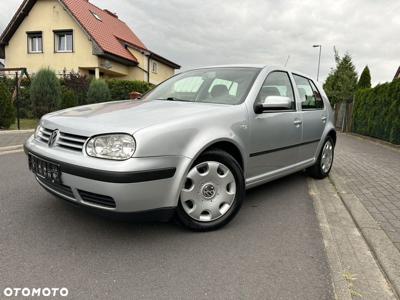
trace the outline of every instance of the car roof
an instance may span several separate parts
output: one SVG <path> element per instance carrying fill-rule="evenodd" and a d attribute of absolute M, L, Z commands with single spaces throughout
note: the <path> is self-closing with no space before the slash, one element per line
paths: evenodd
<path fill-rule="evenodd" d="M 184 73 L 188 71 L 203 69 L 218 68 L 254 68 L 263 69 L 280 70 L 293 73 L 297 75 L 303 76 L 307 78 L 312 79 L 315 83 L 316 81 L 314 77 L 295 70 L 286 67 L 273 65 L 257 64 L 227 64 L 225 65 L 213 65 L 207 66 L 197 67 L 190 69 L 184 70 L 180 73 Z"/>

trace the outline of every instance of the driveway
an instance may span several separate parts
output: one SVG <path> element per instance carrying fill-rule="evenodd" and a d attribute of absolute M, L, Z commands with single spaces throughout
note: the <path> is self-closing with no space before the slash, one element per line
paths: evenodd
<path fill-rule="evenodd" d="M 6 287 L 67 287 L 71 298 L 121 299 L 125 298 L 168 299 L 244 299 L 333 299 L 331 281 L 322 238 L 312 202 L 308 194 L 306 177 L 302 174 L 297 174 L 249 191 L 242 209 L 237 217 L 230 225 L 219 231 L 198 234 L 187 231 L 177 225 L 160 223 L 140 224 L 114 221 L 81 211 L 48 194 L 37 185 L 27 169 L 25 154 L 20 153 L 0 156 L 0 226 L 1 230 L 0 249 L 0 292 Z"/>

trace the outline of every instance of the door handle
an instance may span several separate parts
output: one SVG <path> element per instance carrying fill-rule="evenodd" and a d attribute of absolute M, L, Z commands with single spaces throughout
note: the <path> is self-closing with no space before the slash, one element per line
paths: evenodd
<path fill-rule="evenodd" d="M 325 123 L 327 119 L 327 116 L 322 116 L 321 119 L 323 123 Z"/>
<path fill-rule="evenodd" d="M 302 124 L 302 120 L 294 120 L 293 124 L 294 122 L 294 125 L 298 126 Z"/>

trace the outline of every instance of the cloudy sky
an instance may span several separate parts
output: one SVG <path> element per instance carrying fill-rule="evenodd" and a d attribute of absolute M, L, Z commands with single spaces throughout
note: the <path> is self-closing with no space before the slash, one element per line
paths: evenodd
<path fill-rule="evenodd" d="M 197 66 L 233 63 L 257 63 L 279 65 L 284 65 L 290 55 L 288 66 L 316 77 L 318 54 L 318 49 L 311 46 L 315 44 L 322 44 L 321 72 L 320 81 L 325 79 L 330 70 L 334 66 L 333 49 L 335 45 L 341 54 L 348 51 L 352 56 L 358 72 L 361 72 L 365 65 L 370 66 L 373 83 L 391 81 L 400 63 L 400 0 L 337 0 L 333 1 L 321 0 L 224 0 L 171 0 L 167 1 L 131 0 L 110 1 L 106 0 L 90 0 L 96 5 L 116 12 L 139 36 L 149 49 L 182 65 L 185 69 Z M 4 29 L 22 0 L 1 0 L 0 19 L 0 32 Z"/>

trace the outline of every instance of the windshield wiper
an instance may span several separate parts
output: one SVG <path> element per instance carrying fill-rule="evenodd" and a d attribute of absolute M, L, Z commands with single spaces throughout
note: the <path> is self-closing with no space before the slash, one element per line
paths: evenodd
<path fill-rule="evenodd" d="M 171 101 L 185 101 L 187 102 L 188 100 L 181 99 L 174 97 L 169 97 L 165 98 L 161 98 L 156 100 Z"/>

